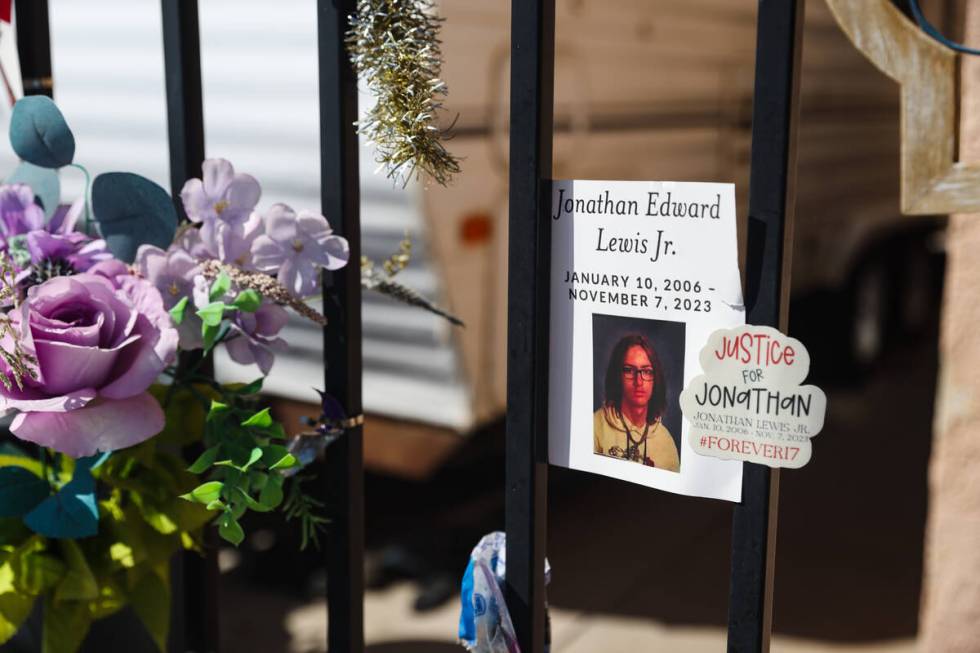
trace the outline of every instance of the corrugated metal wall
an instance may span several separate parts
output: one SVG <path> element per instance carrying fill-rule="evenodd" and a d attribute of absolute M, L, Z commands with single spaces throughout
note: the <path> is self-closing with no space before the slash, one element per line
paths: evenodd
<path fill-rule="evenodd" d="M 207 0 L 200 3 L 207 155 L 230 159 L 238 170 L 252 173 L 264 186 L 260 209 L 281 201 L 298 208 L 319 207 L 318 113 L 315 3 L 307 0 Z M 111 170 L 136 171 L 167 187 L 169 176 L 159 0 L 50 0 L 56 99 L 75 132 L 78 146 L 76 160 L 95 174 Z M 370 293 L 364 299 L 364 391 L 366 412 L 434 423 L 458 429 L 466 429 L 472 421 L 468 392 L 459 380 L 459 366 L 448 326 L 437 318 Z M 403 190 L 375 170 L 372 152 L 364 146 L 361 153 L 363 253 L 379 261 L 394 252 L 406 231 L 413 235 L 414 262 L 400 275 L 402 281 L 437 301 L 442 300 L 438 280 L 430 267 L 416 186 Z M 265 386 L 273 394 L 313 402 L 317 398 L 311 388 L 323 385 L 321 330 L 296 318 L 283 333 L 292 350 L 280 358 Z M 68 169 L 64 174 L 63 199 L 72 200 L 82 189 L 81 172 Z M 219 374 L 245 380 L 257 375 L 219 358 Z M 0 151 L 0 164 L 10 170 L 16 162 L 8 146 Z"/>

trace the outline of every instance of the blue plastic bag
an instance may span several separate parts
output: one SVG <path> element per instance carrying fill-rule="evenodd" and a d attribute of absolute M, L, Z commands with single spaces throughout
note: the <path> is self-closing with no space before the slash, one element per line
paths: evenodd
<path fill-rule="evenodd" d="M 471 553 L 470 560 L 463 577 L 461 588 L 461 611 L 458 637 L 465 648 L 473 653 L 521 653 L 502 591 L 506 570 L 506 541 L 504 533 L 498 531 L 483 537 Z M 550 569 L 546 560 L 545 567 L 546 582 L 550 581 Z"/>

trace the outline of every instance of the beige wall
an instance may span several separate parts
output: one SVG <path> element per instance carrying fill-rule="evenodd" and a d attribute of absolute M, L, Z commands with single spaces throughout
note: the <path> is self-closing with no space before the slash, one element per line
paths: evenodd
<path fill-rule="evenodd" d="M 941 364 L 932 459 L 930 463 L 930 506 L 926 542 L 926 558 L 920 633 L 924 653 L 964 653 L 980 651 L 980 336 L 980 255 L 980 215 L 957 215 L 952 217 L 949 229 L 948 254 L 941 340 Z M 980 161 L 980 57 L 964 56 L 962 60 L 961 141 L 961 160 Z M 967 0 L 965 42 L 980 43 L 980 0 Z"/>

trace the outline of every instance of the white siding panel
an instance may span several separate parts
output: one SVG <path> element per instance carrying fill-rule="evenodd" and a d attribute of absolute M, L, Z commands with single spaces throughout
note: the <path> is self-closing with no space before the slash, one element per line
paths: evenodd
<path fill-rule="evenodd" d="M 200 3 L 206 144 L 207 154 L 231 159 L 238 170 L 251 173 L 264 185 L 260 208 L 282 201 L 299 208 L 319 207 L 319 155 L 315 3 L 308 0 L 206 0 Z M 94 175 L 114 169 L 138 172 L 168 188 L 169 179 L 164 71 L 159 0 L 50 0 L 56 99 L 76 134 L 78 160 Z M 365 411 L 466 430 L 473 422 L 469 389 L 464 385 L 450 328 L 440 319 L 370 293 L 364 300 Z M 401 189 L 379 173 L 371 151 L 362 145 L 361 160 L 363 252 L 379 261 L 394 252 L 405 231 L 413 234 L 413 263 L 399 278 L 436 302 L 443 299 L 442 287 L 429 262 L 417 188 Z M 322 387 L 322 337 L 318 328 L 295 318 L 282 334 L 291 344 L 290 352 L 280 356 L 265 388 L 271 393 L 308 401 L 315 401 L 314 387 Z M 221 355 L 217 359 L 218 373 L 225 378 L 248 379 L 258 372 L 241 368 Z M 76 198 L 82 187 L 82 174 L 71 169 L 63 174 L 64 199 Z M 0 165 L 10 169 L 16 162 L 8 147 L 0 151 Z M 366 107 L 371 98 L 361 95 L 361 105 Z"/>

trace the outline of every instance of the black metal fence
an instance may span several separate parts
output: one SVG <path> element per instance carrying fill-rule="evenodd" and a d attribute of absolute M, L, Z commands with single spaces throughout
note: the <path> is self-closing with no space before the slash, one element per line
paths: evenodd
<path fill-rule="evenodd" d="M 506 459 L 507 601 L 524 653 L 544 653 L 546 634 L 544 575 L 547 511 L 547 429 L 550 238 L 555 0 L 512 0 L 510 201 L 507 454 Z M 793 201 L 794 139 L 797 108 L 803 0 L 759 0 L 752 143 L 746 298 L 749 323 L 786 328 L 789 258 Z M 340 400 L 348 415 L 361 415 L 361 331 L 360 248 L 356 78 L 344 50 L 343 37 L 355 0 L 317 0 L 318 22 L 321 176 L 321 205 L 334 230 L 350 242 L 351 264 L 324 280 L 324 311 L 330 323 L 324 332 L 325 390 Z M 328 450 L 324 487 L 331 523 L 327 539 L 328 645 L 330 653 L 363 652 L 364 534 L 363 447 L 361 426 L 356 426 Z M 765 467 L 745 464 L 742 503 L 734 507 L 728 649 L 734 653 L 769 650 L 779 474 Z M 198 175 L 205 155 L 197 0 L 162 0 L 172 189 L 176 198 L 185 180 Z M 208 560 L 186 555 L 175 564 L 171 652 L 218 650 L 217 570 L 213 553 Z M 16 0 L 17 31 L 25 93 L 53 95 L 47 0 Z"/>

